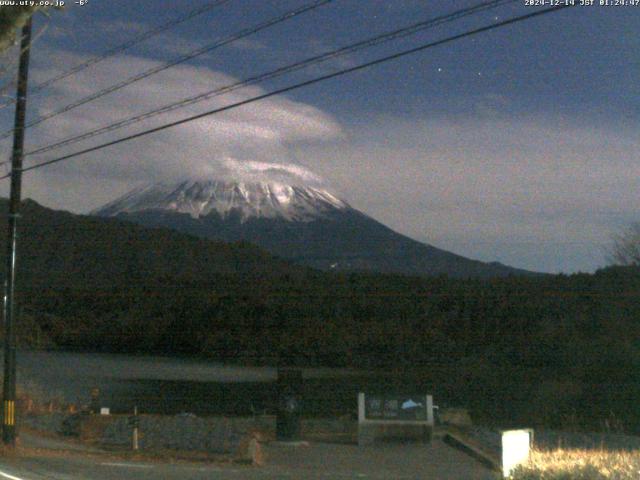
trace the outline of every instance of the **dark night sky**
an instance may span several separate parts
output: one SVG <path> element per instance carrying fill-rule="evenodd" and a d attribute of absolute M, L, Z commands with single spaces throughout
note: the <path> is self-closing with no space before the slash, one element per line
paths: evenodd
<path fill-rule="evenodd" d="M 25 177 L 26 194 L 48 206 L 82 212 L 98 206 L 141 182 L 173 178 L 186 173 L 214 175 L 220 166 L 274 163 L 285 169 L 298 164 L 318 174 L 355 207 L 413 238 L 474 258 L 549 272 L 591 271 L 605 264 L 605 250 L 613 232 L 639 218 L 637 203 L 639 182 L 640 64 L 640 6 L 596 6 L 569 9 L 468 38 L 317 85 L 101 151 L 53 167 L 37 170 Z M 382 32 L 478 3 L 465 0 L 439 1 L 336 0 L 327 5 L 154 76 L 27 131 L 28 149 L 221 85 L 282 66 Z M 226 4 L 65 80 L 29 100 L 29 119 L 187 52 L 309 2 L 289 1 L 230 0 Z M 32 85 L 206 2 L 91 0 L 84 6 L 73 5 L 36 20 L 35 31 L 47 26 L 33 47 Z M 496 9 L 218 98 L 106 135 L 111 138 L 184 116 L 430 41 L 535 10 L 521 1 Z M 27 160 L 31 163 L 97 143 L 95 139 Z M 0 126 L 5 130 L 11 126 L 12 108 L 0 109 Z M 15 65 L 15 47 L 2 58 L 4 65 Z M 8 156 L 10 141 L 1 142 L 2 156 Z"/>

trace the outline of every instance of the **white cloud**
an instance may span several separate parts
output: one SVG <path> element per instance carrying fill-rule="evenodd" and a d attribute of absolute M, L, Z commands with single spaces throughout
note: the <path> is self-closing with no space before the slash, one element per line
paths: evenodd
<path fill-rule="evenodd" d="M 275 181 L 283 183 L 310 185 L 322 185 L 324 180 L 308 169 L 300 165 L 271 162 L 244 160 L 240 161 L 234 158 L 228 157 L 221 162 L 221 168 L 217 168 L 213 174 L 223 178 L 240 179 L 244 181 L 254 181 L 258 182 L 269 181 Z"/>
<path fill-rule="evenodd" d="M 129 142 L 100 150 L 76 159 L 31 172 L 25 181 L 25 193 L 48 205 L 80 211 L 95 207 L 122 188 L 127 188 L 136 182 L 170 180 L 186 176 L 230 174 L 230 158 L 239 165 L 244 161 L 252 161 L 255 168 L 270 164 L 261 170 L 271 174 L 312 176 L 302 167 L 292 167 L 289 150 L 295 145 L 334 140 L 341 136 L 341 127 L 331 116 L 312 106 L 277 96 L 210 117 L 206 117 Z M 184 65 L 172 68 L 29 129 L 27 150 L 58 139 L 81 133 L 148 110 L 237 81 L 230 76 L 204 68 Z M 71 82 L 59 82 L 50 95 L 32 103 L 39 115 L 48 112 L 104 87 L 156 66 L 157 62 L 128 56 L 103 62 L 85 71 Z M 253 86 L 145 121 L 135 126 L 99 137 L 102 142 L 249 98 L 265 92 L 259 87 Z M 29 164 L 98 144 L 97 138 L 39 156 L 27 158 Z M 82 60 L 73 55 L 59 54 L 55 65 L 40 74 L 46 78 Z M 63 192 L 50 188 L 51 183 L 75 187 Z M 2 146 L 6 155 L 6 142 Z"/>

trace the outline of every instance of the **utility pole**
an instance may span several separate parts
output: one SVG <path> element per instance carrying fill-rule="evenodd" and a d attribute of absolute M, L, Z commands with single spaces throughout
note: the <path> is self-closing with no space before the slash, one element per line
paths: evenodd
<path fill-rule="evenodd" d="M 29 56 L 31 43 L 31 17 L 22 29 L 15 116 L 14 139 L 11 166 L 11 179 L 8 221 L 8 235 L 4 292 L 4 333 L 5 337 L 4 356 L 3 411 L 2 437 L 4 445 L 15 446 L 16 436 L 16 415 L 15 411 L 16 389 L 16 347 L 14 323 L 14 316 L 15 308 L 14 301 L 16 258 L 17 226 L 21 197 L 22 168 L 28 77 Z"/>

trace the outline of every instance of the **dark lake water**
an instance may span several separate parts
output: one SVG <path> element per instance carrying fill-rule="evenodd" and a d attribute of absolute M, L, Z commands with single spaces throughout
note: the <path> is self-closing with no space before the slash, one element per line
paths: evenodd
<path fill-rule="evenodd" d="M 111 408 L 111 413 L 130 413 L 136 405 L 142 413 L 176 414 L 186 412 L 198 415 L 249 415 L 253 413 L 271 413 L 275 412 L 277 368 L 268 367 L 251 367 L 228 365 L 201 360 L 152 356 L 138 356 L 107 354 L 19 351 L 18 356 L 18 383 L 44 398 L 59 397 L 65 401 L 81 405 L 89 403 L 91 388 L 100 388 L 101 405 Z M 356 412 L 357 391 L 370 388 L 384 389 L 388 379 L 383 376 L 348 369 L 302 368 L 304 381 L 303 400 L 303 414 L 307 416 L 339 415 Z"/>

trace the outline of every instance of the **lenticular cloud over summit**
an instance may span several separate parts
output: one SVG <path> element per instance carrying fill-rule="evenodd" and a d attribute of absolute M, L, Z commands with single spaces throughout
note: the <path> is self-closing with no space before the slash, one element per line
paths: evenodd
<path fill-rule="evenodd" d="M 71 175 L 132 184 L 144 178 L 154 182 L 174 181 L 189 176 L 216 178 L 237 173 L 245 175 L 295 175 L 306 181 L 312 180 L 308 173 L 286 165 L 291 158 L 291 150 L 338 139 L 343 135 L 342 127 L 332 115 L 312 105 L 279 95 L 173 127 L 137 140 L 97 151 L 81 161 L 62 162 L 42 171 L 42 175 L 55 174 Z M 80 134 L 168 105 L 186 97 L 196 96 L 239 82 L 239 78 L 202 66 L 180 65 L 73 110 L 55 122 L 45 122 L 34 128 L 38 135 L 30 138 L 61 139 Z M 150 70 L 161 64 L 155 60 L 126 55 L 94 66 L 90 72 L 78 72 L 77 81 L 56 84 L 57 95 L 70 99 L 84 98 L 89 84 L 92 89 L 110 85 L 135 72 Z M 100 137 L 101 141 L 115 140 L 125 134 L 150 129 L 265 94 L 265 88 L 253 85 L 158 115 L 148 117 L 125 131 L 116 130 Z M 35 105 L 36 117 L 56 108 L 56 100 L 47 98 Z M 88 140 L 57 150 L 60 155 L 72 153 L 81 148 L 93 146 L 95 141 Z M 60 73 L 60 66 L 52 64 L 44 67 L 42 75 L 46 78 Z M 68 64 L 78 63 L 84 60 L 76 55 L 58 52 Z M 28 148 L 42 146 L 35 143 Z M 36 156 L 34 160 L 47 160 Z"/>
<path fill-rule="evenodd" d="M 234 182 L 257 183 L 280 183 L 289 185 L 304 186 L 320 186 L 324 185 L 323 179 L 302 165 L 291 163 L 283 163 L 262 161 L 244 160 L 240 160 L 229 157 L 225 157 L 221 161 L 216 162 L 212 165 L 210 174 L 207 174 L 205 180 L 217 179 Z M 193 180 L 197 177 L 192 176 Z"/>

